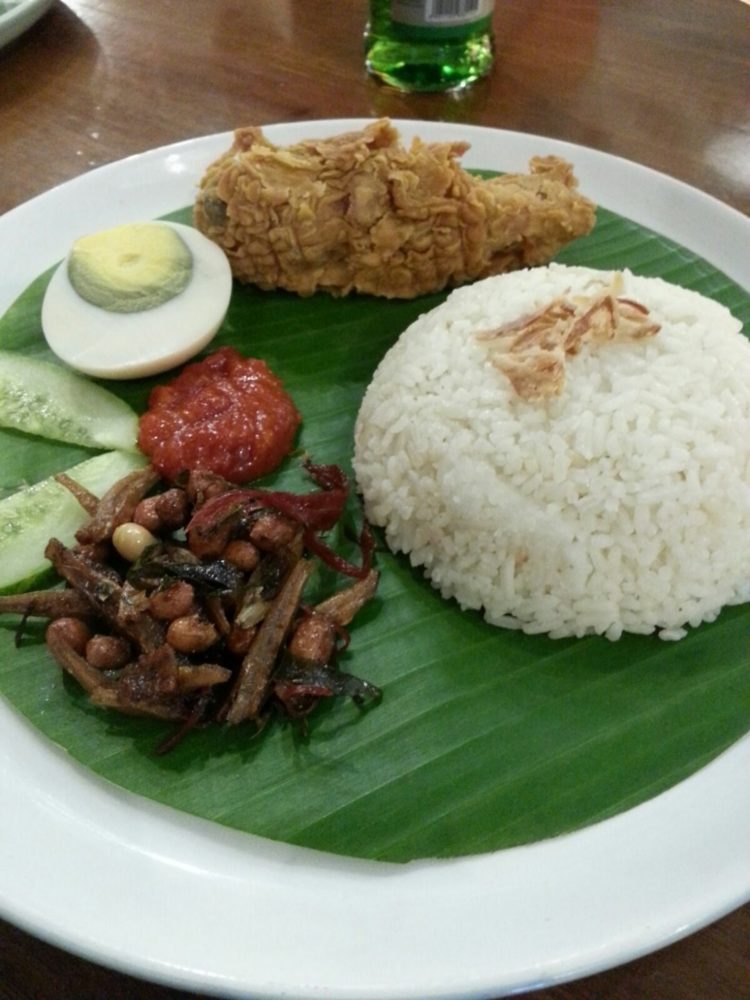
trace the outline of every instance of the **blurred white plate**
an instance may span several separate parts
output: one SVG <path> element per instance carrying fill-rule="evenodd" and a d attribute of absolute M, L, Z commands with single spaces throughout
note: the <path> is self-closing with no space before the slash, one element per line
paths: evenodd
<path fill-rule="evenodd" d="M 49 8 L 54 0 L 0 0 L 0 47 L 4 46 L 19 36 L 34 24 Z"/>
<path fill-rule="evenodd" d="M 57 944 L 112 967 L 188 989 L 234 996 L 317 998 L 323 1000 L 423 1000 L 495 997 L 589 974 L 646 953 L 694 931 L 750 899 L 750 735 L 689 779 L 641 806 L 575 834 L 519 848 L 447 862 L 422 862 L 401 866 L 353 861 L 273 843 L 179 814 L 105 784 L 52 747 L 0 701 L 0 910 L 8 919 Z M 98 169 L 41 196 L 0 218 L 0 313 L 39 272 L 59 260 L 79 233 L 126 221 L 163 214 L 190 203 L 204 167 L 228 146 L 230 135 L 217 135 L 162 148 Z M 572 159 L 583 190 L 597 201 L 690 247 L 750 290 L 750 220 L 708 196 L 647 168 L 596 151 L 530 135 L 448 124 L 398 122 L 401 133 L 431 140 L 469 139 L 466 166 L 519 171 L 533 155 L 555 153 Z M 362 121 L 339 120 L 268 127 L 268 137 L 281 144 L 362 126 Z"/>

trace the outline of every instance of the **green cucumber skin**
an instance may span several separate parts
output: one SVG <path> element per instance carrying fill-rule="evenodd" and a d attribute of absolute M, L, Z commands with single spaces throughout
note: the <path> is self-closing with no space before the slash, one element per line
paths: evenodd
<path fill-rule="evenodd" d="M 57 365 L 5 351 L 0 351 L 0 425 L 27 433 L 97 449 L 132 450 L 136 448 L 138 417 L 129 405 L 106 389 L 75 373 Z"/>
<path fill-rule="evenodd" d="M 49 539 L 54 536 L 65 544 L 72 543 L 76 531 L 87 519 L 87 515 L 70 492 L 52 477 L 21 490 L 0 501 L 0 593 L 17 593 L 32 589 L 49 574 L 50 566 L 43 554 Z M 120 478 L 146 464 L 145 457 L 135 452 L 112 451 L 93 457 L 65 471 L 68 476 L 99 497 Z"/>

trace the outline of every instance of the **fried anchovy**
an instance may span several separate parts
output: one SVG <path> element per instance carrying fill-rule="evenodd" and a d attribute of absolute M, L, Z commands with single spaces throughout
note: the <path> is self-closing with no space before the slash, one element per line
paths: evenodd
<path fill-rule="evenodd" d="M 75 590 L 71 589 L 53 591 L 36 591 L 18 594 L 0 596 L 0 613 L 8 613 L 21 614 L 27 617 L 54 618 L 72 616 L 84 616 L 91 613 L 91 606 L 89 601 Z"/>
<path fill-rule="evenodd" d="M 130 520 L 138 503 L 159 480 L 159 475 L 151 466 L 128 474 L 116 483 L 102 497 L 92 517 L 76 534 L 77 541 L 82 544 L 91 544 L 110 539 L 116 526 Z"/>
<path fill-rule="evenodd" d="M 59 540 L 52 538 L 47 544 L 45 555 L 52 563 L 57 573 L 89 601 L 90 607 L 109 623 L 114 630 L 132 640 L 145 652 L 156 648 L 164 642 L 164 627 L 146 613 L 131 613 L 131 598 L 127 590 L 111 575 L 96 567 L 73 550 L 65 547 Z"/>
<path fill-rule="evenodd" d="M 273 601 L 241 666 L 231 697 L 226 719 L 231 724 L 236 724 L 246 719 L 257 719 L 267 694 L 276 658 L 297 609 L 306 582 L 313 569 L 312 561 L 302 559 L 294 566 L 277 597 Z"/>

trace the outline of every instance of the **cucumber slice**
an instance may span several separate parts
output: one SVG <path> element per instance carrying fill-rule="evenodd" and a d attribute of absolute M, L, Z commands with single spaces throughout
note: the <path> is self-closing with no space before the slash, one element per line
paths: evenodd
<path fill-rule="evenodd" d="M 38 581 L 51 569 L 43 554 L 49 539 L 54 536 L 66 544 L 72 543 L 76 531 L 87 519 L 86 513 L 68 490 L 52 478 L 47 478 L 0 501 L 0 593 L 20 592 L 33 589 Z M 101 495 L 120 478 L 146 464 L 145 457 L 136 452 L 112 451 L 93 457 L 67 470 L 68 475 L 97 496 Z"/>
<path fill-rule="evenodd" d="M 83 377 L 60 366 L 7 351 L 0 351 L 0 425 L 43 437 L 94 448 L 131 450 L 136 448 L 138 418 L 130 406 L 114 394 Z"/>

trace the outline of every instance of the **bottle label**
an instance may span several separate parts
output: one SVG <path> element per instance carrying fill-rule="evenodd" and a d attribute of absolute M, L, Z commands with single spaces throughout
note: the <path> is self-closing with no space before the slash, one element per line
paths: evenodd
<path fill-rule="evenodd" d="M 402 24 L 417 26 L 451 26 L 469 24 L 487 17 L 492 14 L 495 0 L 391 0 L 391 17 L 393 21 Z"/>

